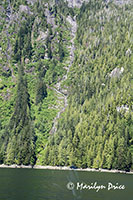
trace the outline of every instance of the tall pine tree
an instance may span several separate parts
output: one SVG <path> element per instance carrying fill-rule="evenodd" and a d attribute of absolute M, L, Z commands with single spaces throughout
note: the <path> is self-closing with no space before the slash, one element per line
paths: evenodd
<path fill-rule="evenodd" d="M 4 163 L 9 164 L 19 164 L 29 165 L 29 164 L 33 165 L 35 162 L 35 134 L 32 120 L 30 116 L 30 100 L 27 86 L 27 82 L 25 77 L 24 70 L 22 64 L 19 67 L 18 74 L 18 78 L 17 91 L 14 112 L 10 120 L 8 128 L 5 132 L 6 135 L 8 135 L 8 140 L 6 140 L 5 147 L 6 152 L 4 156 Z"/>

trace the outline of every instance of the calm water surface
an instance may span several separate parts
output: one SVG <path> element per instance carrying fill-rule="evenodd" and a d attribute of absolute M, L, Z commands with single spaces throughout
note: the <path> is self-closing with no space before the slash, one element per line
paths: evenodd
<path fill-rule="evenodd" d="M 47 170 L 27 169 L 0 169 L 0 200 L 133 200 L 133 175 L 119 174 L 108 173 L 92 172 L 74 171 L 69 171 Z M 97 192 L 96 193 L 96 189 L 81 189 L 81 187 L 77 189 L 77 185 L 82 183 L 87 185 L 94 186 L 94 185 L 99 186 L 103 185 L 103 186 L 107 187 Z M 126 186 L 124 190 L 108 190 L 108 183 L 122 185 Z M 68 186 L 66 185 L 70 182 L 73 182 Z"/>

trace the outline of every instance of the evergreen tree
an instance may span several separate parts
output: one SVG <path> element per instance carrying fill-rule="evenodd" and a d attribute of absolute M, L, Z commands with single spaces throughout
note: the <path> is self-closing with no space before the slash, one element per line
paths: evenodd
<path fill-rule="evenodd" d="M 24 70 L 22 64 L 19 66 L 18 77 L 17 92 L 16 96 L 14 112 L 10 120 L 8 130 L 7 129 L 8 135 L 8 142 L 6 148 L 6 153 L 4 161 L 7 164 L 14 164 L 12 163 L 20 164 L 24 164 L 26 165 L 31 164 L 33 165 L 35 161 L 35 134 L 31 117 L 30 116 L 30 100 L 27 86 L 27 82 L 25 77 L 24 74 Z"/>
<path fill-rule="evenodd" d="M 119 169 L 126 170 L 127 168 L 127 148 L 124 138 L 122 138 L 124 137 L 120 138 L 119 137 L 118 144 L 116 151 L 117 161 L 117 168 Z M 128 166 L 130 162 L 129 160 L 130 156 L 128 154 Z"/>
<path fill-rule="evenodd" d="M 43 101 L 43 100 L 47 95 L 47 90 L 46 85 L 42 79 L 41 77 L 39 78 L 37 79 L 39 79 L 37 84 L 36 95 L 36 105 Z"/>

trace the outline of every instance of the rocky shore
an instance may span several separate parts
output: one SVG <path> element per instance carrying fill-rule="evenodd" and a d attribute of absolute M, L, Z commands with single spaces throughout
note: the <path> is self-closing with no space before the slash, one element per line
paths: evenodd
<path fill-rule="evenodd" d="M 33 165 L 35 166 L 27 165 L 29 166 L 23 165 L 8 165 L 2 164 L 1 166 L 0 164 L 0 168 L 17 168 L 21 169 L 19 168 L 34 169 L 42 169 L 57 170 L 69 170 L 82 171 L 97 172 L 101 172 L 116 173 L 129 174 L 133 174 L 133 171 L 128 172 L 120 170 L 118 170 L 114 169 L 110 170 L 99 168 L 100 169 L 89 168 L 81 169 L 83 168 L 72 169 L 74 168 L 63 166 L 65 167 L 57 166 L 47 166 Z"/>

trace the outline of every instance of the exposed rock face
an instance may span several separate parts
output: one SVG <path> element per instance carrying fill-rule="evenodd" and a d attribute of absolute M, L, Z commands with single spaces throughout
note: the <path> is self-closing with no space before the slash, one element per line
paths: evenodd
<path fill-rule="evenodd" d="M 122 68 L 118 68 L 116 67 L 109 75 L 111 78 L 118 77 L 123 73 L 124 69 L 122 66 Z"/>
<path fill-rule="evenodd" d="M 40 31 L 40 33 L 37 39 L 37 41 L 41 41 L 40 40 L 44 41 L 47 37 L 48 33 L 47 32 L 45 33 L 42 31 Z"/>
<path fill-rule="evenodd" d="M 119 112 L 123 110 L 127 112 L 128 110 L 129 112 L 129 107 L 127 105 L 123 105 L 120 107 L 116 107 L 117 112 Z"/>
<path fill-rule="evenodd" d="M 89 2 L 89 0 L 63 0 L 68 2 L 68 6 L 71 7 L 76 7 L 80 8 L 81 7 L 83 2 Z M 132 1 L 130 0 L 113 0 L 114 1 L 114 3 L 121 5 L 130 3 Z M 110 3 L 108 2 L 113 1 L 111 0 L 105 0 L 106 3 Z"/>
<path fill-rule="evenodd" d="M 126 56 L 130 56 L 132 53 L 131 49 L 129 47 L 128 50 L 126 52 Z"/>
<path fill-rule="evenodd" d="M 3 66 L 3 70 L 7 72 L 10 70 L 9 67 L 5 66 Z"/>
<path fill-rule="evenodd" d="M 120 5 L 127 4 L 131 2 L 131 0 L 114 0 L 115 3 Z"/>
<path fill-rule="evenodd" d="M 87 0 L 64 0 L 68 2 L 68 6 L 71 7 L 76 7 L 80 8 L 81 7 L 83 2 L 85 1 L 89 1 Z"/>
<path fill-rule="evenodd" d="M 27 0 L 28 5 L 29 4 L 33 4 L 32 5 L 36 2 L 38 1 L 36 0 Z"/>
<path fill-rule="evenodd" d="M 28 14 L 31 14 L 30 9 L 29 7 L 24 5 L 20 5 L 19 7 L 19 11 L 22 12 L 24 12 Z"/>

